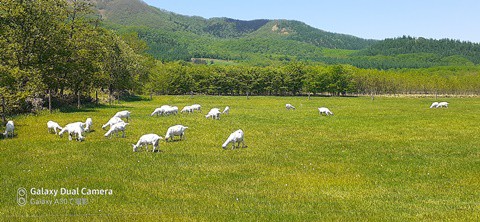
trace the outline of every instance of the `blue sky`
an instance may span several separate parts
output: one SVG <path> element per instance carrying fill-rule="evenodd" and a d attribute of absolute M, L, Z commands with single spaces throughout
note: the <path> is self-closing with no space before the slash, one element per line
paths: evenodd
<path fill-rule="evenodd" d="M 356 0 L 297 0 L 293 1 L 281 0 L 239 0 L 235 1 L 221 0 L 208 0 L 204 1 L 192 0 L 144 0 L 147 4 L 183 15 L 194 16 L 200 16 L 205 18 L 220 17 L 226 17 L 243 20 L 264 19 L 289 19 L 301 21 L 316 28 L 331 32 L 354 35 L 362 38 L 375 39 L 384 39 L 406 35 L 436 39 L 447 38 L 480 43 L 480 0 Z"/>

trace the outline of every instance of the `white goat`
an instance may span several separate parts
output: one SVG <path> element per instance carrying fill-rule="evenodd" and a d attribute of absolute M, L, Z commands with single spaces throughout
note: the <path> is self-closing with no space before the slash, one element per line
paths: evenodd
<path fill-rule="evenodd" d="M 82 141 L 86 138 L 82 135 L 84 132 L 84 123 L 80 122 L 76 122 L 68 124 L 59 132 L 58 136 L 63 137 L 64 132 L 68 132 L 69 136 L 69 140 L 72 140 L 72 135 L 74 138 L 75 136 L 77 141 Z"/>
<path fill-rule="evenodd" d="M 93 122 L 91 118 L 87 118 L 85 124 L 85 130 L 86 132 L 90 132 L 92 125 L 93 127 Z"/>
<path fill-rule="evenodd" d="M 321 108 L 318 108 L 320 115 L 324 114 L 328 116 L 329 115 L 333 115 L 333 114 L 328 108 L 324 107 L 319 107 Z"/>
<path fill-rule="evenodd" d="M 122 121 L 123 122 L 119 122 L 111 126 L 109 130 L 103 135 L 108 138 L 111 137 L 112 134 L 116 134 L 118 138 L 118 134 L 121 130 L 123 134 L 122 137 L 123 139 L 125 136 L 125 130 L 126 126 L 130 123 L 126 123 Z"/>
<path fill-rule="evenodd" d="M 440 103 L 437 102 L 433 102 L 430 107 L 431 108 L 437 108 L 438 104 Z"/>
<path fill-rule="evenodd" d="M 144 134 L 146 135 L 141 136 L 137 143 L 138 144 L 132 144 L 133 146 L 133 152 L 136 152 L 138 147 L 145 145 L 146 146 L 146 150 L 148 150 L 148 144 L 152 144 L 153 148 L 153 153 L 156 149 L 156 148 L 159 144 L 159 140 L 163 138 L 161 137 L 156 134 Z"/>
<path fill-rule="evenodd" d="M 64 126 L 60 132 L 57 134 L 61 137 L 63 137 L 63 135 L 65 132 L 69 132 L 69 129 L 72 129 L 78 126 L 79 127 L 84 128 L 84 123 L 82 122 L 73 122 L 75 123 L 70 123 Z"/>
<path fill-rule="evenodd" d="M 193 108 L 190 106 L 185 106 L 181 111 L 181 113 L 185 113 L 183 112 L 189 113 L 193 113 Z"/>
<path fill-rule="evenodd" d="M 446 102 L 439 102 L 437 106 L 437 108 L 445 107 L 448 108 L 448 104 L 450 103 Z"/>
<path fill-rule="evenodd" d="M 125 118 L 126 118 L 127 122 L 126 120 L 127 123 L 130 116 L 131 112 L 124 110 L 126 111 L 120 111 L 115 114 L 114 117 Z"/>
<path fill-rule="evenodd" d="M 85 132 L 83 126 L 79 126 L 75 127 L 71 130 L 69 130 L 69 140 L 72 140 L 72 136 L 76 136 L 76 140 L 79 141 L 84 141 L 85 139 L 85 138 L 82 134 Z"/>
<path fill-rule="evenodd" d="M 178 107 L 175 106 L 163 105 L 159 108 L 156 108 L 152 114 L 150 115 L 152 116 L 156 114 L 157 116 L 160 115 L 164 115 L 177 114 L 178 112 Z"/>
<path fill-rule="evenodd" d="M 227 105 L 222 113 L 225 114 L 229 114 L 230 107 L 228 106 Z"/>
<path fill-rule="evenodd" d="M 153 113 L 150 115 L 152 116 L 156 114 L 157 116 L 160 115 L 166 114 L 166 112 L 165 114 L 166 110 L 170 109 L 172 107 L 169 105 L 163 105 L 160 107 L 155 109 Z"/>
<path fill-rule="evenodd" d="M 57 134 L 57 130 L 60 131 L 63 129 L 59 124 L 53 121 L 48 121 L 47 124 L 48 131 L 49 133 L 54 132 L 56 134 Z"/>
<path fill-rule="evenodd" d="M 154 116 L 156 113 L 157 117 L 158 115 L 162 115 L 165 111 L 164 108 L 160 107 L 161 108 L 156 108 L 151 114 L 151 116 Z"/>
<path fill-rule="evenodd" d="M 165 115 L 176 114 L 178 114 L 178 107 L 176 106 L 170 106 L 172 107 L 167 107 L 165 110 Z"/>
<path fill-rule="evenodd" d="M 120 122 L 124 122 L 123 120 L 118 117 L 112 117 L 107 123 L 102 126 L 102 129 L 104 129 L 109 126 L 111 127 L 113 125 Z"/>
<path fill-rule="evenodd" d="M 174 136 L 180 136 L 180 139 L 181 141 L 184 135 L 185 131 L 188 127 L 186 127 L 182 125 L 174 125 L 176 126 L 169 127 L 166 133 L 165 137 L 165 141 L 169 141 L 168 140 L 170 137 L 172 141 L 174 140 Z"/>
<path fill-rule="evenodd" d="M 211 117 L 213 119 L 218 119 L 218 120 L 220 119 L 220 115 L 221 113 L 218 108 L 212 108 L 206 116 L 205 116 L 207 119 Z"/>
<path fill-rule="evenodd" d="M 199 110 L 197 111 L 201 112 L 201 105 L 197 104 L 193 104 L 192 106 L 191 104 L 191 108 L 194 110 Z"/>
<path fill-rule="evenodd" d="M 287 110 L 291 110 L 291 109 L 295 110 L 295 107 L 294 106 L 290 104 L 286 104 L 286 108 Z"/>
<path fill-rule="evenodd" d="M 14 133 L 14 122 L 10 120 L 10 121 L 7 122 L 6 127 L 5 133 L 3 133 L 4 137 L 8 138 L 9 133 L 13 139 Z"/>
<path fill-rule="evenodd" d="M 236 148 L 235 147 L 235 143 L 237 143 L 237 148 L 240 147 L 240 143 L 242 143 L 242 148 L 246 148 L 247 146 L 245 145 L 244 138 L 244 132 L 240 129 L 236 131 L 230 134 L 230 135 L 224 143 L 223 142 L 222 148 L 225 150 L 229 143 L 232 143 L 232 149 Z"/>

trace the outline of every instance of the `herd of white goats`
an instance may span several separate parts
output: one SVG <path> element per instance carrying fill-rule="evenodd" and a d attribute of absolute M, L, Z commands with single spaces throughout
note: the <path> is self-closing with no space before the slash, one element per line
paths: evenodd
<path fill-rule="evenodd" d="M 70 123 L 63 127 L 53 121 L 47 121 L 47 127 L 49 132 L 57 134 L 61 137 L 65 133 L 67 132 L 71 141 L 74 136 L 78 142 L 85 140 L 84 133 L 89 132 L 93 124 L 92 118 L 87 118 L 85 122 L 78 122 Z M 118 137 L 118 132 L 122 132 L 122 137 L 125 137 L 125 131 L 130 115 L 130 111 L 120 111 L 115 114 L 107 123 L 102 126 L 102 129 L 110 128 L 104 135 L 106 138 L 110 137 L 115 133 Z M 133 151 L 136 152 L 138 147 L 145 146 L 147 150 L 150 143 L 153 147 L 153 152 L 157 148 L 162 137 L 155 134 L 146 134 L 141 136 L 137 143 L 133 144 Z M 239 148 L 242 142 L 242 147 L 246 147 L 244 140 L 244 132 L 240 129 L 231 134 L 223 144 L 221 148 L 225 148 L 232 142 L 232 149 L 234 149 L 236 143 Z M 185 131 L 188 127 L 181 125 L 176 125 L 168 128 L 165 137 L 165 141 L 173 140 L 174 136 L 180 136 L 180 141 L 184 137 Z M 152 112 L 151 116 L 157 115 L 173 115 L 178 114 L 178 107 L 174 106 L 164 105 Z M 221 113 L 219 108 L 212 108 L 205 117 L 215 119 L 220 119 L 220 114 L 228 114 L 230 110 L 228 105 Z M 190 106 L 186 106 L 179 112 L 184 113 L 193 113 L 195 110 L 201 112 L 201 105 L 195 104 Z M 9 134 L 13 138 L 14 132 L 14 122 L 10 120 L 7 122 L 4 137 L 8 138 Z M 448 102 L 435 102 L 431 104 L 430 108 L 439 108 L 444 107 L 448 108 Z M 318 110 L 320 114 L 328 116 L 333 114 L 327 107 L 320 107 Z M 286 110 L 295 110 L 294 106 L 290 104 L 286 104 Z M 123 119 L 126 119 L 126 123 Z"/>
<path fill-rule="evenodd" d="M 57 134 L 61 137 L 67 132 L 70 140 L 74 138 L 78 141 L 85 141 L 85 132 L 90 132 L 93 122 L 92 118 L 87 118 L 85 122 L 76 122 L 70 123 L 62 127 L 56 122 L 52 121 L 47 121 L 47 126 L 48 132 Z M 118 112 L 106 123 L 102 125 L 102 129 L 109 127 L 109 130 L 103 135 L 108 138 L 115 134 L 117 137 L 121 131 L 123 137 L 125 137 L 125 132 L 131 112 L 125 110 Z M 133 144 L 133 151 L 136 152 L 139 147 L 144 146 L 148 151 L 148 144 L 153 146 L 153 152 L 155 152 L 162 137 L 155 134 L 146 134 L 141 136 L 137 143 Z M 232 143 L 232 149 L 239 147 L 241 142 L 243 148 L 245 148 L 244 137 L 244 132 L 240 129 L 230 134 L 230 135 L 222 146 L 225 150 L 229 144 Z M 180 140 L 184 138 L 185 131 L 188 127 L 181 125 L 176 125 L 168 128 L 165 137 L 165 141 L 173 140 L 175 136 L 180 136 Z M 178 107 L 174 106 L 164 105 L 159 108 L 155 109 L 151 116 L 158 115 L 174 115 L 178 114 Z M 220 119 L 220 114 L 229 114 L 230 109 L 228 105 L 221 113 L 219 108 L 212 108 L 205 117 L 215 119 Z M 4 137 L 8 138 L 9 136 L 13 138 L 14 132 L 14 122 L 10 120 L 7 122 Z M 201 112 L 201 105 L 197 104 L 190 106 L 186 106 L 179 112 L 184 113 L 193 113 L 195 110 Z"/>

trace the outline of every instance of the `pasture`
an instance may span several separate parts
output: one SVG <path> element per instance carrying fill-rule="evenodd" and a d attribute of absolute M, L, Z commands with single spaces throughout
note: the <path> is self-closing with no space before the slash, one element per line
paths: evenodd
<path fill-rule="evenodd" d="M 384 221 L 431 220 L 478 221 L 480 217 L 480 100 L 476 98 L 441 98 L 436 101 L 449 101 L 449 108 L 429 109 L 433 98 L 377 98 L 373 101 L 368 97 L 349 98 L 261 97 L 228 97 L 206 96 L 160 96 L 153 99 L 70 112 L 45 113 L 15 117 L 15 138 L 0 140 L 1 179 L 0 214 L 3 220 L 119 220 L 253 221 L 372 220 Z M 185 140 L 170 142 L 160 141 L 160 152 L 147 152 L 142 148 L 132 153 L 132 146 L 142 134 L 155 133 L 164 137 L 168 127 L 177 124 L 188 126 Z M 51 119 L 63 126 L 69 122 L 84 121 L 88 117 L 93 119 L 93 132 L 87 133 L 85 142 L 70 141 L 47 132 L 46 122 Z M 124 137 L 104 138 L 101 126 L 119 110 L 129 110 L 132 114 Z M 32 195 L 31 188 L 63 189 L 77 189 L 108 189 L 114 192 L 110 195 Z M 157 107 L 166 104 L 181 107 L 195 103 L 202 104 L 202 113 L 153 117 L 149 114 Z M 220 147 L 230 134 L 238 129 L 244 130 L 247 149 L 224 150 Z M 231 109 L 229 115 L 223 115 L 220 120 L 206 119 L 204 115 L 213 107 L 223 108 L 228 105 Z M 17 193 L 19 188 L 27 189 L 26 206 L 19 206 Z M 317 107 L 327 106 L 335 116 L 320 116 Z M 57 204 L 36 204 L 36 200 L 57 200 Z M 294 105 L 296 110 L 288 111 L 284 108 L 286 103 Z"/>

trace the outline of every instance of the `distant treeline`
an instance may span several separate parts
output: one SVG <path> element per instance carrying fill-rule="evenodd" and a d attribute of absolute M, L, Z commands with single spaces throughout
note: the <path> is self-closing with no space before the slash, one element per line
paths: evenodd
<path fill-rule="evenodd" d="M 347 65 L 310 65 L 300 62 L 290 62 L 280 66 L 257 67 L 249 66 L 230 66 L 194 65 L 184 62 L 172 62 L 170 63 L 159 63 L 151 72 L 147 89 L 150 93 L 159 94 L 185 94 L 196 93 L 212 95 L 304 95 L 308 94 L 317 95 L 321 94 L 334 96 L 368 94 L 429 94 L 433 95 L 442 94 L 469 95 L 473 94 L 478 95 L 480 91 L 480 67 L 476 66 L 464 67 L 448 67 L 417 69 L 404 69 L 384 71 L 375 69 L 362 69 Z"/>

